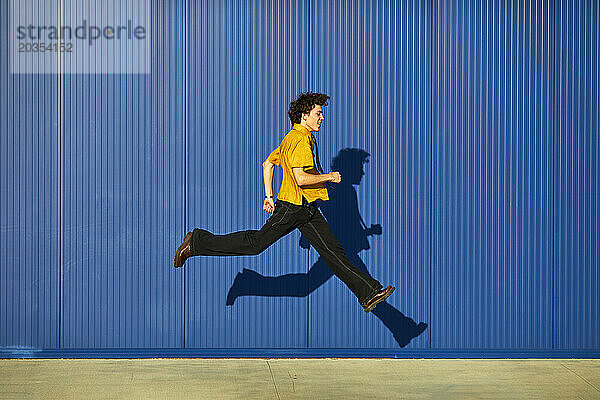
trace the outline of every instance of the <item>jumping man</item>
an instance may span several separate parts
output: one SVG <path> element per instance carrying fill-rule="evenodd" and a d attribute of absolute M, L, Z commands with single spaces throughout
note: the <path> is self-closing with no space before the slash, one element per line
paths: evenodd
<path fill-rule="evenodd" d="M 264 201 L 263 210 L 273 214 L 260 230 L 246 230 L 223 235 L 216 235 L 202 229 L 197 228 L 185 235 L 183 242 L 176 251 L 174 263 L 175 267 L 181 267 L 190 256 L 229 256 L 256 255 L 262 252 L 279 239 L 297 228 L 317 251 L 335 275 L 354 293 L 365 312 L 369 312 L 391 295 L 396 287 L 388 286 L 384 290 L 382 285 L 350 262 L 343 249 L 318 208 L 315 202 L 329 200 L 325 182 L 339 183 L 342 177 L 339 172 L 324 173 L 319 162 L 317 145 L 313 132 L 318 132 L 324 119 L 323 109 L 330 97 L 325 94 L 308 92 L 301 94 L 290 104 L 288 114 L 293 125 L 292 129 L 284 138 L 279 147 L 274 150 L 263 163 L 263 176 L 266 196 Z M 275 164 L 283 168 L 283 179 L 276 202 L 273 201 L 272 179 Z"/>

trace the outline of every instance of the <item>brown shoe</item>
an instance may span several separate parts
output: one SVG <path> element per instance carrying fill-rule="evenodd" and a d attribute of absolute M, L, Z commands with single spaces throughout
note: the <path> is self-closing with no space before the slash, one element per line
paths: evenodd
<path fill-rule="evenodd" d="M 174 260 L 174 264 L 175 268 L 182 267 L 187 258 L 191 257 L 191 248 L 190 241 L 192 236 L 192 232 L 188 232 L 185 236 L 183 242 L 179 247 L 176 252 Z"/>
<path fill-rule="evenodd" d="M 388 287 L 380 291 L 373 296 L 363 307 L 365 312 L 368 313 L 372 310 L 381 302 L 388 298 L 394 291 L 396 288 L 390 285 Z"/>

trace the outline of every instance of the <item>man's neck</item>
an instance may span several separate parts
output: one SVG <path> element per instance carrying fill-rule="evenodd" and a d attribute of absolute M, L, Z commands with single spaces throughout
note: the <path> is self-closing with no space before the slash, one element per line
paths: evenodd
<path fill-rule="evenodd" d="M 301 125 L 305 128 L 312 134 L 314 131 L 310 129 L 307 125 L 304 124 L 306 123 L 301 122 L 300 125 Z"/>

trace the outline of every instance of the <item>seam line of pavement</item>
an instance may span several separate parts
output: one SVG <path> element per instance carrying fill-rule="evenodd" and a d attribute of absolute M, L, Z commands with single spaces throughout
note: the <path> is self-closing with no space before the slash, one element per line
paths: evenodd
<path fill-rule="evenodd" d="M 279 396 L 277 387 L 275 382 L 273 373 L 270 365 L 268 361 L 269 360 L 265 360 L 269 368 L 270 373 L 272 378 L 272 381 L 274 385 L 276 393 L 278 399 L 280 399 L 280 396 Z"/>
<path fill-rule="evenodd" d="M 574 371 L 569 368 L 564 364 L 561 363 L 562 366 L 569 371 L 581 379 L 597 391 L 600 392 L 600 389 L 599 389 L 593 384 L 587 380 L 583 377 L 578 374 Z"/>

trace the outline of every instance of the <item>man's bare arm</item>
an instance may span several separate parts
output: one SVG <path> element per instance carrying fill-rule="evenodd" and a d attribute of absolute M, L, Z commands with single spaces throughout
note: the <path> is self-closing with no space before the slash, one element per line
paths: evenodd
<path fill-rule="evenodd" d="M 265 195 L 268 196 L 272 196 L 273 194 L 272 184 L 274 169 L 275 164 L 271 163 L 268 159 L 264 161 L 262 165 L 263 169 L 263 175 L 265 191 Z"/>
<path fill-rule="evenodd" d="M 273 191 L 272 184 L 274 169 L 275 164 L 271 163 L 268 159 L 262 163 L 263 170 L 263 174 L 265 193 L 266 196 L 273 196 Z M 263 210 L 267 212 L 272 213 L 274 209 L 274 200 L 271 198 L 265 198 L 263 206 Z"/>
<path fill-rule="evenodd" d="M 337 172 L 332 172 L 325 174 L 311 174 L 307 173 L 300 167 L 296 168 L 293 168 L 292 171 L 295 179 L 298 186 L 307 186 L 325 182 L 330 182 L 339 183 L 341 180 L 341 175 Z"/>

